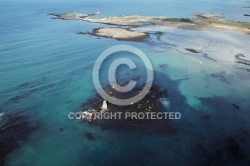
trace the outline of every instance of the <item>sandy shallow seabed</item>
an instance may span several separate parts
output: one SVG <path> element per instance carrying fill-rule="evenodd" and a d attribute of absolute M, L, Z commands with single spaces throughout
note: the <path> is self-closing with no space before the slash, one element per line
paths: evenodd
<path fill-rule="evenodd" d="M 185 48 L 191 48 L 200 52 L 195 56 L 208 56 L 212 59 L 209 60 L 219 60 L 224 61 L 227 63 L 231 63 L 236 61 L 236 54 L 242 54 L 244 55 L 243 59 L 250 60 L 250 47 L 249 49 L 250 41 L 250 35 L 241 34 L 230 31 L 204 31 L 188 30 L 176 28 L 161 26 L 148 26 L 146 27 L 132 28 L 132 30 L 140 32 L 150 33 L 154 33 L 159 32 L 161 33 L 157 38 L 160 43 L 164 43 L 165 46 L 172 47 L 177 50 L 184 53 L 188 52 Z"/>
<path fill-rule="evenodd" d="M 250 36 L 250 23 L 226 20 L 221 15 L 214 13 L 198 13 L 194 14 L 197 18 L 192 19 L 184 18 L 171 18 L 163 17 L 141 16 L 124 16 L 100 18 L 92 18 L 87 16 L 80 18 L 79 15 L 69 14 L 57 15 L 53 15 L 57 18 L 64 19 L 80 20 L 95 23 L 108 24 L 116 27 L 104 27 L 96 29 L 89 33 L 88 34 L 101 37 L 112 38 L 119 40 L 136 41 L 143 41 L 156 46 L 157 49 L 164 51 L 166 47 L 174 50 L 173 55 L 178 51 L 185 62 L 183 65 L 187 67 L 187 75 L 197 75 L 198 73 L 206 73 L 204 79 L 202 75 L 200 79 L 194 78 L 182 82 L 179 88 L 187 98 L 187 102 L 192 106 L 199 105 L 198 97 L 211 97 L 213 89 L 218 89 L 213 92 L 219 96 L 229 95 L 225 90 L 233 87 L 229 86 L 223 90 L 215 87 L 220 82 L 210 82 L 210 88 L 206 88 L 207 84 L 203 80 L 207 80 L 207 77 L 216 77 L 227 83 L 245 86 L 245 82 L 244 80 L 249 78 L 250 65 Z M 187 87 L 191 87 L 196 84 L 196 90 L 191 90 Z M 246 96 L 245 91 L 241 91 L 239 96 Z M 239 63 L 239 57 L 242 58 L 245 63 Z M 199 91 L 203 91 L 202 95 Z"/>

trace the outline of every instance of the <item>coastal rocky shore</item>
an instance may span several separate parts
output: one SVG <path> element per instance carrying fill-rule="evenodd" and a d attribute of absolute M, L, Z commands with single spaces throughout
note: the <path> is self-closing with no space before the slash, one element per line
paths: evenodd
<path fill-rule="evenodd" d="M 101 37 L 112 38 L 119 40 L 124 40 L 133 41 L 144 40 L 150 35 L 140 32 L 136 32 L 130 29 L 136 27 L 141 27 L 146 25 L 150 25 L 170 27 L 185 29 L 194 30 L 228 30 L 250 35 L 250 23 L 227 20 L 221 15 L 214 13 L 195 13 L 196 18 L 170 18 L 162 16 L 119 16 L 99 18 L 93 18 L 90 16 L 98 15 L 102 14 L 100 12 L 96 12 L 91 14 L 85 14 L 73 12 L 73 13 L 56 14 L 52 13 L 48 15 L 54 15 L 53 19 L 74 20 L 79 20 L 92 23 L 97 23 L 116 26 L 112 28 L 108 27 L 109 28 L 103 28 L 95 29 L 87 33 L 92 35 Z M 78 34 L 86 34 L 86 32 L 78 32 Z"/>

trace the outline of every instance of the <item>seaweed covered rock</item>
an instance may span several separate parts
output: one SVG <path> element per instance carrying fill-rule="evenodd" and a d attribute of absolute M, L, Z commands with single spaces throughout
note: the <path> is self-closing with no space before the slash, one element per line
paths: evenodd
<path fill-rule="evenodd" d="M 170 124 L 170 120 L 165 118 L 150 118 L 146 116 L 142 116 L 143 115 L 153 113 L 157 114 L 158 113 L 163 113 L 170 110 L 164 104 L 161 99 L 168 98 L 168 93 L 166 90 L 162 90 L 157 84 L 153 84 L 153 85 L 147 95 L 141 100 L 135 103 L 131 103 L 130 105 L 125 106 L 121 106 L 108 103 L 108 111 L 110 114 L 114 113 L 121 113 L 120 119 L 114 118 L 97 120 L 90 123 L 100 126 L 103 129 L 107 129 L 123 131 L 129 131 L 140 130 L 155 134 L 156 133 L 166 134 L 167 133 L 174 133 L 178 130 Z M 87 101 L 84 105 L 84 109 L 89 109 L 100 110 L 103 103 L 103 99 L 97 94 L 95 97 Z M 122 94 L 118 93 L 115 89 L 111 87 L 112 88 L 105 88 L 107 93 L 114 97 L 119 98 L 124 98 L 124 96 L 128 96 L 132 95 L 139 93 L 141 88 L 137 87 L 137 89 L 132 92 L 128 92 L 127 94 Z M 125 113 L 136 113 L 137 115 L 141 114 L 141 116 L 135 117 L 130 117 L 132 116 L 127 117 Z"/>
<path fill-rule="evenodd" d="M 32 125 L 30 122 L 29 117 L 26 116 L 21 114 L 7 114 L 7 113 L 2 116 L 2 120 L 0 126 L 0 165 L 4 165 L 6 156 L 14 150 L 19 147 L 26 141 L 27 141 L 29 134 L 35 131 L 37 127 L 36 125 Z"/>

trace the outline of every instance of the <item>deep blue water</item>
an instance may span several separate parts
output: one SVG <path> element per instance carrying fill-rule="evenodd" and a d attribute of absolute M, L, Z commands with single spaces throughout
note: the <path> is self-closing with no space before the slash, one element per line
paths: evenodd
<path fill-rule="evenodd" d="M 74 34 L 80 31 L 90 31 L 94 28 L 102 27 L 108 25 L 92 24 L 80 21 L 67 21 L 51 19 L 48 13 L 57 13 L 72 12 L 91 13 L 99 11 L 103 14 L 99 17 L 122 15 L 157 15 L 171 17 L 194 17 L 191 13 L 202 12 L 214 12 L 223 14 L 228 19 L 249 22 L 249 18 L 242 16 L 250 11 L 240 6 L 249 6 L 248 2 L 235 0 L 225 1 L 208 0 L 200 1 L 177 1 L 173 0 L 165 1 L 161 0 L 151 1 L 120 1 L 115 2 L 99 1 L 69 1 L 52 2 L 46 1 L 0 1 L 0 113 L 5 113 L 0 119 L 0 127 L 7 123 L 9 116 L 18 116 L 22 115 L 28 119 L 11 120 L 19 127 L 9 127 L 12 132 L 6 135 L 0 134 L 0 147 L 4 148 L 3 141 L 16 141 L 18 146 L 2 159 L 6 165 L 58 165 L 62 166 L 73 165 L 202 165 L 246 165 L 250 163 L 249 151 L 250 147 L 249 113 L 250 109 L 249 100 L 250 94 L 249 79 L 249 72 L 239 71 L 237 64 L 230 64 L 215 62 L 200 56 L 203 66 L 193 61 L 192 56 L 164 45 L 160 45 L 152 35 L 151 43 L 142 43 L 119 41 L 103 38 L 99 39 L 92 36 Z M 170 122 L 176 129 L 175 134 L 155 134 L 138 131 L 128 132 L 109 130 L 103 130 L 99 127 L 85 122 L 68 119 L 68 112 L 82 111 L 82 104 L 95 95 L 96 91 L 92 82 L 92 70 L 96 59 L 105 49 L 118 44 L 128 44 L 141 49 L 148 55 L 153 64 L 158 85 L 169 91 L 169 98 L 173 111 L 178 111 L 182 113 L 182 119 Z M 168 64 L 169 68 L 160 68 L 158 64 Z M 32 126 L 35 130 L 28 130 L 26 126 Z M 91 139 L 85 136 L 91 134 Z"/>

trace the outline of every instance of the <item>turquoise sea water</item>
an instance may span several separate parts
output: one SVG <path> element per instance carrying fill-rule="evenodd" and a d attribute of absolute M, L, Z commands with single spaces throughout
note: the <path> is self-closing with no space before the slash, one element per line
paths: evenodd
<path fill-rule="evenodd" d="M 28 126 L 36 126 L 34 131 L 29 132 L 25 141 L 18 142 L 18 146 L 0 160 L 7 165 L 58 165 L 62 166 L 73 165 L 202 165 L 246 165 L 250 163 L 249 151 L 250 147 L 249 112 L 250 85 L 249 66 L 242 65 L 225 61 L 212 61 L 203 56 L 198 56 L 168 46 L 168 33 L 161 35 L 159 41 L 153 34 L 149 43 L 128 42 L 75 34 L 80 31 L 90 31 L 94 28 L 102 27 L 108 25 L 92 24 L 80 21 L 67 21 L 51 19 L 48 13 L 57 13 L 72 12 L 91 13 L 99 11 L 103 14 L 99 17 L 122 15 L 158 15 L 170 17 L 194 17 L 191 13 L 202 12 L 214 12 L 223 14 L 228 19 L 249 22 L 249 17 L 244 17 L 243 14 L 249 14 L 250 10 L 240 6 L 249 6 L 250 2 L 233 0 L 227 1 L 168 1 L 158 0 L 156 1 L 118 1 L 114 2 L 100 1 L 83 2 L 75 1 L 70 2 L 12 1 L 0 1 L 0 113 L 5 113 L 0 119 L 0 128 L 4 123 L 8 115 L 23 115 L 28 117 Z M 85 122 L 68 119 L 68 113 L 82 111 L 84 102 L 96 94 L 92 81 L 92 70 L 96 59 L 105 49 L 118 44 L 127 44 L 143 50 L 149 57 L 158 76 L 155 78 L 161 87 L 168 90 L 173 111 L 180 111 L 183 119 L 170 122 L 178 131 L 173 134 L 150 134 L 138 131 L 132 132 L 105 130 Z M 244 38 L 245 43 L 250 41 L 248 36 L 232 33 L 227 36 L 233 36 L 232 40 Z M 13 132 L 11 136 L 0 135 L 0 140 L 23 137 Z M 167 64 L 169 68 L 160 68 L 159 64 Z M 241 49 L 249 54 L 247 47 Z M 176 37 L 182 42 L 183 36 Z M 224 47 L 215 43 L 215 47 Z M 85 136 L 91 134 L 91 139 Z M 24 130 L 22 127 L 16 130 Z M 0 143 L 1 148 L 5 147 Z"/>

